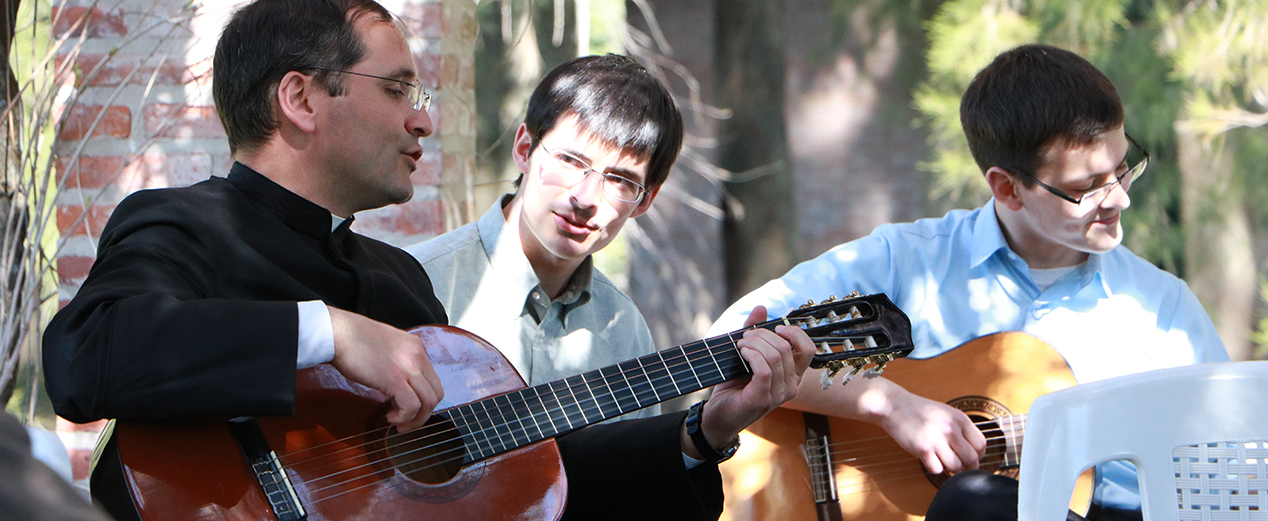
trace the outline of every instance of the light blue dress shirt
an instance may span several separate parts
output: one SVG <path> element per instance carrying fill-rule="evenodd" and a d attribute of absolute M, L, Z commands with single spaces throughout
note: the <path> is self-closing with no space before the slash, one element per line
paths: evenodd
<path fill-rule="evenodd" d="M 864 238 L 838 246 L 800 265 L 735 302 L 711 328 L 710 335 L 737 329 L 754 305 L 765 305 L 774 318 L 812 299 L 818 302 L 832 295 L 884 293 L 911 318 L 915 348 L 910 358 L 931 358 L 974 338 L 1001 331 L 1024 331 L 1042 339 L 1064 357 L 1078 381 L 1085 382 L 1148 370 L 1229 359 L 1206 311 L 1184 281 L 1144 260 L 1121 245 L 1104 254 L 1091 254 L 1086 262 L 1042 291 L 1030 277 L 1028 264 L 1009 248 L 999 225 L 992 200 L 980 209 L 952 211 L 942 218 L 880 226 Z M 1127 463 L 1102 464 L 1094 497 L 1104 505 L 1122 508 L 1140 508 L 1134 469 Z"/>

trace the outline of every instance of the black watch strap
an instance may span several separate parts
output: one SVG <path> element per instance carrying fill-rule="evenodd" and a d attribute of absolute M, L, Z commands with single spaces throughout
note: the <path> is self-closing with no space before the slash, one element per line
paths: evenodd
<path fill-rule="evenodd" d="M 738 437 L 721 450 L 716 449 L 709 443 L 704 434 L 701 425 L 702 411 L 708 399 L 694 404 L 690 409 L 685 421 L 687 432 L 696 448 L 706 462 L 715 464 L 723 462 L 731 458 L 736 452 L 741 444 Z"/>

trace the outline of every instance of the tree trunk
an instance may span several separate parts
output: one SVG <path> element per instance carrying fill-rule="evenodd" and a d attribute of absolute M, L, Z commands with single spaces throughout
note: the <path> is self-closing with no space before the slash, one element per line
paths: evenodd
<path fill-rule="evenodd" d="M 17 361 L 21 347 L 21 329 L 27 327 L 18 310 L 9 306 L 22 305 L 10 297 L 22 291 L 21 262 L 26 229 L 27 213 L 20 195 L 19 151 L 16 138 L 20 130 L 21 109 L 18 80 L 9 65 L 20 0 L 4 0 L 0 12 L 4 60 L 0 67 L 3 71 L 4 95 L 0 110 L 1 155 L 3 160 L 3 177 L 0 181 L 0 245 L 15 249 L 0 255 L 5 261 L 0 276 L 0 284 L 4 285 L 0 293 L 0 322 L 3 335 L 0 339 L 0 405 L 7 404 L 14 391 Z"/>
<path fill-rule="evenodd" d="M 717 100 L 719 106 L 731 111 L 731 117 L 719 123 L 718 165 L 734 176 L 724 185 L 730 197 L 726 201 L 727 219 L 723 230 L 728 303 L 787 271 L 799 257 L 799 234 L 794 203 L 794 182 L 786 139 L 783 84 L 785 77 L 783 26 L 783 2 L 764 0 L 721 0 L 715 3 L 716 25 L 715 55 Z"/>
<path fill-rule="evenodd" d="M 1185 252 L 1186 280 L 1208 311 L 1232 359 L 1245 361 L 1250 355 L 1249 331 L 1253 330 L 1252 317 L 1257 289 L 1250 225 L 1244 201 L 1233 187 L 1232 161 L 1224 151 L 1224 140 L 1221 136 L 1205 142 L 1194 132 L 1177 125 L 1178 160 L 1181 177 L 1182 197 L 1181 208 L 1186 244 Z"/>

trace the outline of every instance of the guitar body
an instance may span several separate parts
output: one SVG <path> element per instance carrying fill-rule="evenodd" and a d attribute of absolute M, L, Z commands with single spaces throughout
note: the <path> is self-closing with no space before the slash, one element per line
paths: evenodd
<path fill-rule="evenodd" d="M 417 481 L 403 473 L 384 450 L 387 429 L 385 395 L 346 380 L 330 366 L 323 365 L 298 372 L 295 416 L 258 418 L 260 429 L 274 452 L 281 458 L 310 520 L 417 520 L 446 519 L 525 520 L 558 519 L 565 504 L 566 481 L 557 446 L 552 438 L 462 468 L 457 475 L 438 483 Z M 271 520 L 275 517 L 234 436 L 222 421 L 117 421 L 114 427 L 119 465 L 110 476 L 94 471 L 94 493 L 100 480 L 120 480 L 115 488 L 128 491 L 134 512 L 112 512 L 118 519 L 169 520 Z M 440 409 L 525 387 L 522 379 L 498 351 L 473 334 L 447 326 L 426 326 L 412 331 L 422 339 L 447 393 Z"/>
<path fill-rule="evenodd" d="M 958 406 L 977 422 L 1026 413 L 1032 401 L 1039 396 L 1077 383 L 1064 359 L 1047 344 L 1025 333 L 1005 332 L 985 336 L 968 342 L 932 359 L 899 359 L 887 365 L 883 376 L 920 396 Z M 801 412 L 780 408 L 742 432 L 744 450 L 721 466 L 727 501 L 723 520 L 812 520 L 820 518 L 811 488 L 811 475 L 801 448 L 806 441 Z M 844 519 L 864 519 L 875 521 L 922 519 L 937 489 L 922 464 L 898 445 L 881 427 L 868 423 L 829 416 L 831 444 L 840 511 Z M 1085 505 L 1090 497 L 1091 481 L 1087 473 L 1073 503 Z M 988 442 L 988 456 L 982 461 L 985 470 L 992 453 L 1002 453 L 1001 442 Z"/>

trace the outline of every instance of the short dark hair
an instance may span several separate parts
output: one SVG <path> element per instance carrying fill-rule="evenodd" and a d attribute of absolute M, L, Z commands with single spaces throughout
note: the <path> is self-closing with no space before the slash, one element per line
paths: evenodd
<path fill-rule="evenodd" d="M 282 77 L 292 71 L 313 71 L 314 80 L 332 96 L 343 95 L 347 83 L 340 75 L 317 69 L 346 70 L 363 59 L 367 49 L 353 27 L 356 20 L 367 14 L 392 22 L 394 17 L 375 0 L 257 0 L 236 11 L 219 38 L 213 61 L 213 94 L 218 114 L 227 134 L 231 151 L 250 150 L 266 142 L 279 125 L 274 92 Z"/>
<path fill-rule="evenodd" d="M 960 108 L 961 123 L 974 159 L 983 172 L 992 167 L 1021 170 L 1031 175 L 1042 166 L 1042 156 L 1049 147 L 1059 142 L 1075 145 L 1090 144 L 1104 134 L 1123 125 L 1124 113 L 1122 103 L 1111 81 L 1088 61 L 1069 51 L 1046 45 L 1031 44 L 1020 46 L 999 55 L 973 79 L 962 98 Z M 1022 174 L 1021 179 L 1026 186 L 1033 186 L 1033 179 Z"/>
<path fill-rule="evenodd" d="M 524 123 L 532 139 L 532 149 L 562 119 L 575 114 L 581 127 L 609 146 L 634 153 L 648 161 L 645 183 L 649 189 L 659 186 L 666 180 L 681 148 L 683 137 L 683 118 L 674 100 L 664 85 L 634 60 L 625 56 L 610 54 L 603 56 L 590 56 L 574 59 L 551 70 L 536 87 L 530 98 Z"/>

